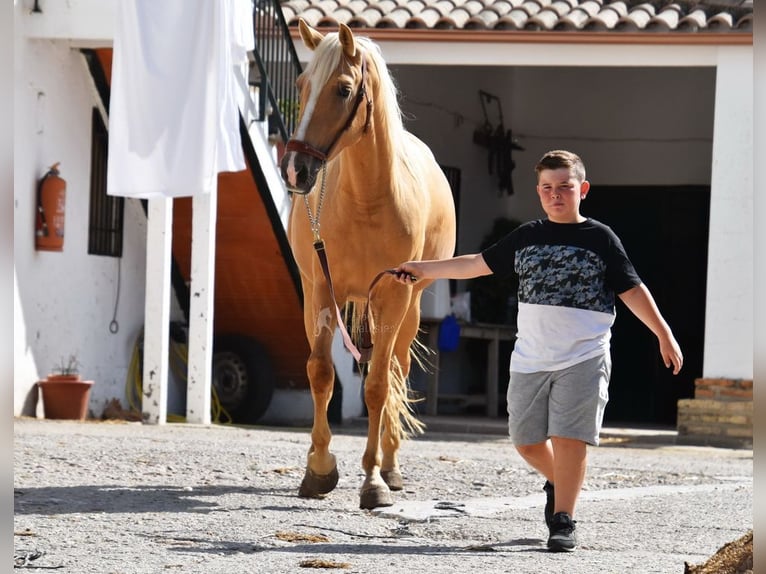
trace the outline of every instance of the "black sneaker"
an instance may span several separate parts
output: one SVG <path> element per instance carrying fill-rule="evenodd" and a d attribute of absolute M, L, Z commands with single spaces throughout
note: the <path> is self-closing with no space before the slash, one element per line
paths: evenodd
<path fill-rule="evenodd" d="M 553 552 L 566 552 L 575 550 L 577 543 L 575 533 L 575 522 L 568 513 L 560 512 L 554 515 L 549 528 L 550 534 L 547 545 L 549 550 Z"/>
<path fill-rule="evenodd" d="M 546 502 L 544 512 L 545 519 L 546 525 L 550 528 L 553 517 L 554 511 L 554 485 L 547 480 L 543 488 L 546 494 Z"/>

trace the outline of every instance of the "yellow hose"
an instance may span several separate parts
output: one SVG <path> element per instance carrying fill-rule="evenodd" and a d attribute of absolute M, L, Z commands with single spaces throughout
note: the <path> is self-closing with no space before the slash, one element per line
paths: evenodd
<path fill-rule="evenodd" d="M 140 343 L 142 337 L 140 335 L 135 342 L 127 374 L 126 389 L 126 397 L 130 412 L 141 413 L 142 395 L 142 375 L 140 367 L 141 360 Z M 169 365 L 171 370 L 184 384 L 187 380 L 188 360 L 188 346 L 184 343 L 179 343 L 170 339 L 170 350 Z M 221 403 L 218 397 L 215 387 L 211 385 L 211 419 L 214 424 L 231 424 L 233 421 L 231 416 Z M 169 413 L 167 417 L 167 422 L 186 422 L 186 416 Z"/>

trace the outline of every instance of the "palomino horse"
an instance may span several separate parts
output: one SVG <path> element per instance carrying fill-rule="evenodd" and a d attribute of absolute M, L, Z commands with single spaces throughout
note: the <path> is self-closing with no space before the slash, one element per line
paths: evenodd
<path fill-rule="evenodd" d="M 336 487 L 338 476 L 335 456 L 330 451 L 331 434 L 326 415 L 335 377 L 330 345 L 337 324 L 346 325 L 337 308 L 348 303 L 355 304 L 352 325 L 358 325 L 358 309 L 369 304 L 367 331 L 373 345 L 364 387 L 364 398 L 368 413 L 368 435 L 362 465 L 366 475 L 360 491 L 360 507 L 368 509 L 392 504 L 391 490 L 401 490 L 402 480 L 397 455 L 402 438 L 423 428 L 411 409 L 407 380 L 411 363 L 410 349 L 419 329 L 421 296 L 426 280 L 405 286 L 382 272 L 406 260 L 442 258 L 453 255 L 455 240 L 455 211 L 449 184 L 428 147 L 404 129 L 396 90 L 377 45 L 341 24 L 338 33 L 323 35 L 300 20 L 300 34 L 305 45 L 314 52 L 312 61 L 297 82 L 300 93 L 300 117 L 281 163 L 282 176 L 294 194 L 287 235 L 301 274 L 304 297 L 304 323 L 311 350 L 306 366 L 315 410 L 306 470 L 298 494 L 303 497 L 322 497 Z"/>

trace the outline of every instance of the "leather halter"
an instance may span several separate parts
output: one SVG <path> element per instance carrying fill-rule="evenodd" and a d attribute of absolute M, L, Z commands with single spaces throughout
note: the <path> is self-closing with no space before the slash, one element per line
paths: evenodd
<path fill-rule="evenodd" d="M 349 129 L 357 113 L 359 107 L 363 99 L 366 99 L 366 120 L 363 130 L 364 134 L 368 131 L 371 119 L 372 100 L 368 96 L 366 87 L 367 69 L 367 61 L 365 55 L 362 53 L 361 74 L 361 81 L 357 95 L 351 112 L 344 125 L 331 142 L 326 152 L 320 150 L 303 141 L 290 138 L 285 147 L 286 152 L 292 151 L 309 155 L 324 162 L 330 156 L 333 149 L 342 135 Z"/>

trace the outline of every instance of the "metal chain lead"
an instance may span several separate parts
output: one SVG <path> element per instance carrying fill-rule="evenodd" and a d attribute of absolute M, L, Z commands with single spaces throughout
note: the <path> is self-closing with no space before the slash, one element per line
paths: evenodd
<path fill-rule="evenodd" d="M 316 216 L 313 215 L 309 204 L 308 194 L 303 194 L 304 201 L 314 237 L 314 241 L 317 242 L 321 240 L 319 233 L 320 224 L 319 221 L 322 207 L 325 195 L 326 183 L 326 167 L 327 163 L 325 160 L 322 165 L 322 181 L 317 208 Z"/>

